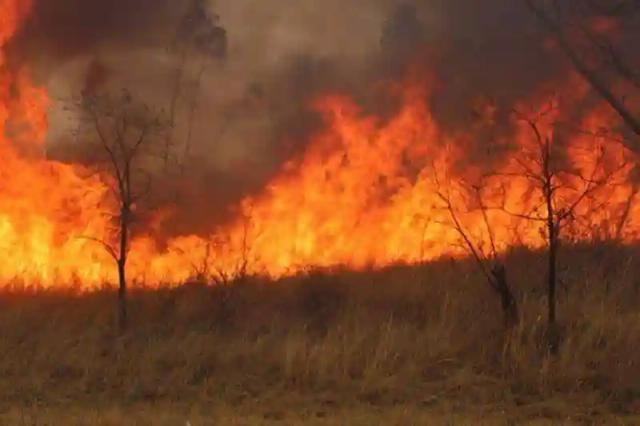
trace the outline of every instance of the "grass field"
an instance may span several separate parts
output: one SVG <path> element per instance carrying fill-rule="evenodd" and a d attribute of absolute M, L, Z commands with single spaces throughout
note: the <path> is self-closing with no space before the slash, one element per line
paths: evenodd
<path fill-rule="evenodd" d="M 449 260 L 418 267 L 395 267 L 383 271 L 315 273 L 274 282 L 254 279 L 223 286 L 188 285 L 177 289 L 135 290 L 131 295 L 131 329 L 123 336 L 115 332 L 115 295 L 108 290 L 79 296 L 65 291 L 4 290 L 0 300 L 0 425 L 383 425 L 640 424 L 640 275 L 635 249 L 600 247 L 576 249 L 563 253 L 559 307 L 563 341 L 557 356 L 549 356 L 544 344 L 544 256 L 523 251 L 510 254 L 506 264 L 521 307 L 522 321 L 511 332 L 504 331 L 499 302 L 470 262 Z"/>

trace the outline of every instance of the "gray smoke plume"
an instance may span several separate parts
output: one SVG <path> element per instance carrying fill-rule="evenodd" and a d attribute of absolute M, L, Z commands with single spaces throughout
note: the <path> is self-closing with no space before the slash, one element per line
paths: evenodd
<path fill-rule="evenodd" d="M 170 112 L 175 121 L 174 138 L 180 142 L 187 172 L 183 175 L 180 208 L 173 232 L 206 232 L 213 219 L 223 219 L 230 205 L 248 193 L 260 190 L 266 180 L 278 170 L 281 163 L 303 149 L 310 135 L 322 126 L 321 119 L 308 107 L 311 100 L 322 92 L 339 91 L 353 96 L 367 111 L 385 116 L 393 112 L 397 100 L 372 89 L 378 81 L 400 79 L 409 64 L 417 64 L 435 80 L 436 90 L 430 100 L 435 115 L 445 129 L 457 129 L 470 125 L 473 102 L 479 97 L 490 97 L 499 105 L 508 106 L 556 78 L 566 70 L 566 61 L 546 47 L 542 33 L 522 1 L 514 0 L 407 0 L 215 0 L 35 0 L 34 13 L 12 48 L 14 60 L 31 62 L 38 77 L 58 102 L 52 111 L 51 152 L 64 158 L 64 151 L 74 150 L 68 133 L 74 119 L 64 107 L 64 100 L 86 91 L 129 89 L 147 103 Z"/>

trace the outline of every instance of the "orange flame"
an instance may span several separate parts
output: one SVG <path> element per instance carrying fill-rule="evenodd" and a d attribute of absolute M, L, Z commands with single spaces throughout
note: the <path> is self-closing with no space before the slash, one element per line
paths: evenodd
<path fill-rule="evenodd" d="M 498 159 L 471 158 L 475 133 L 450 134 L 440 129 L 428 107 L 429 84 L 411 81 L 401 89 L 402 107 L 387 121 L 363 114 L 352 100 L 340 95 L 323 96 L 314 106 L 324 116 L 326 128 L 313 137 L 303 155 L 288 162 L 261 194 L 243 200 L 241 217 L 211 237 L 185 236 L 173 239 L 160 251 L 151 235 L 137 236 L 132 243 L 129 274 L 145 284 L 180 283 L 199 273 L 222 274 L 240 270 L 277 276 L 299 272 L 311 267 L 347 266 L 351 268 L 380 267 L 397 262 L 416 263 L 448 255 L 461 255 L 460 237 L 450 225 L 450 215 L 441 203 L 443 190 L 449 195 L 463 225 L 482 250 L 488 249 L 491 228 L 498 251 L 519 244 L 536 248 L 545 245 L 541 225 L 506 212 L 532 213 L 539 209 L 540 196 L 522 168 L 536 167 L 537 141 L 528 125 L 514 122 L 515 134 L 497 139 L 490 149 L 499 151 Z M 29 12 L 30 1 L 0 0 L 0 154 L 2 158 L 0 193 L 0 281 L 52 286 L 78 283 L 85 290 L 115 280 L 114 262 L 99 245 L 82 236 L 103 236 L 111 228 L 99 207 L 107 189 L 100 178 L 82 166 L 62 164 L 45 158 L 48 101 L 44 90 L 33 85 L 27 68 L 10 69 L 1 53 Z M 558 177 L 563 186 L 557 192 L 558 208 L 572 204 L 587 184 L 584 175 L 596 180 L 607 173 L 608 183 L 590 193 L 576 208 L 577 220 L 567 232 L 567 238 L 590 239 L 597 234 L 617 235 L 627 242 L 638 240 L 640 225 L 640 212 L 628 199 L 637 192 L 633 179 L 634 167 L 627 164 L 629 153 L 603 131 L 613 119 L 608 109 L 597 106 L 579 124 L 581 132 L 572 132 L 569 142 L 557 148 L 566 159 L 565 168 L 575 171 Z M 556 119 L 585 96 L 580 82 L 572 82 L 572 97 L 539 122 L 541 135 L 557 140 Z M 484 218 L 470 192 L 460 183 L 483 180 L 482 200 L 489 207 Z M 626 227 L 619 226 L 627 216 Z"/>

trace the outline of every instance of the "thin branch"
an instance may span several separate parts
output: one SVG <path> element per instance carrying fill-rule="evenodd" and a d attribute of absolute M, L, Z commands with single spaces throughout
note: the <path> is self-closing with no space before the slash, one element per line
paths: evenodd
<path fill-rule="evenodd" d="M 454 228 L 460 236 L 466 245 L 466 249 L 473 257 L 480 268 L 482 273 L 485 277 L 490 285 L 497 291 L 496 285 L 485 263 L 485 261 L 481 254 L 477 249 L 475 245 L 471 240 L 464 228 L 457 215 L 449 194 L 445 195 L 438 189 L 435 193 L 445 204 L 451 218 Z M 436 173 L 435 179 L 437 187 L 440 188 L 440 183 Z"/>
<path fill-rule="evenodd" d="M 87 236 L 79 236 L 78 239 L 81 239 L 91 241 L 100 244 L 111 257 L 117 262 L 121 259 L 117 252 L 110 244 L 103 240 L 98 238 Z"/>
<path fill-rule="evenodd" d="M 572 63 L 574 67 L 589 83 L 596 91 L 617 113 L 627 125 L 633 133 L 640 136 L 640 119 L 634 116 L 621 100 L 617 98 L 613 91 L 608 88 L 604 80 L 588 67 L 586 63 L 580 58 L 566 37 L 563 30 L 560 25 L 549 16 L 542 8 L 537 6 L 534 0 L 524 0 L 525 3 L 543 25 L 549 30 Z M 625 142 L 626 146 L 634 151 L 638 151 L 638 146 L 634 143 Z"/>

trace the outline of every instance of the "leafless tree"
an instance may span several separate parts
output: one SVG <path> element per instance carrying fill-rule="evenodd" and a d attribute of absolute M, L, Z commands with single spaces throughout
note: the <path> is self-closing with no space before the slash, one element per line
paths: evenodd
<path fill-rule="evenodd" d="M 457 182 L 443 185 L 437 171 L 434 167 L 437 194 L 449 216 L 451 226 L 460 237 L 462 248 L 473 258 L 490 287 L 500 299 L 505 327 L 509 329 L 517 324 L 519 320 L 518 304 L 507 279 L 507 271 L 504 263 L 500 258 L 496 242 L 495 233 L 488 216 L 489 207 L 485 204 L 482 185 L 467 185 L 461 179 Z M 461 216 L 464 213 L 477 213 L 481 215 L 486 234 L 478 238 L 474 237 Z M 454 198 L 466 200 L 461 207 L 455 204 Z M 452 194 L 453 187 L 460 189 L 457 198 Z M 488 250 L 483 244 L 485 237 L 488 237 Z"/>
<path fill-rule="evenodd" d="M 92 236 L 88 238 L 102 245 L 116 263 L 118 275 L 118 322 L 120 330 L 126 330 L 128 322 L 127 295 L 127 267 L 131 241 L 135 227 L 142 214 L 142 205 L 148 198 L 150 193 L 153 164 L 161 153 L 159 139 L 164 127 L 159 115 L 147 107 L 136 103 L 128 92 L 124 91 L 120 96 L 113 97 L 106 95 L 87 95 L 83 97 L 81 107 L 84 121 L 89 130 L 84 136 L 86 141 L 85 150 L 91 163 L 104 177 L 109 186 L 109 201 L 113 206 L 111 215 L 114 225 L 113 232 L 107 236 Z"/>
<path fill-rule="evenodd" d="M 597 203 L 595 195 L 605 187 L 616 173 L 624 168 L 624 164 L 606 164 L 606 146 L 594 146 L 595 160 L 590 170 L 582 170 L 573 166 L 564 158 L 566 147 L 562 142 L 562 136 L 558 135 L 558 123 L 550 122 L 555 106 L 550 106 L 533 117 L 518 111 L 513 112 L 517 119 L 529 128 L 535 142 L 531 147 L 524 147 L 516 156 L 513 169 L 506 173 L 506 177 L 525 180 L 532 191 L 527 195 L 529 201 L 522 204 L 527 206 L 526 211 L 512 212 L 503 204 L 501 208 L 510 215 L 535 223 L 541 223 L 547 246 L 547 260 L 548 336 L 550 349 L 555 352 L 558 348 L 560 338 L 557 325 L 557 308 L 556 295 L 558 276 L 558 254 L 564 231 L 573 223 L 579 219 L 578 209 L 588 202 Z M 551 126 L 557 131 L 550 131 L 543 126 Z"/>
<path fill-rule="evenodd" d="M 640 14 L 640 0 L 574 0 L 570 1 L 546 0 L 524 0 L 526 5 L 553 38 L 578 72 L 608 104 L 612 107 L 635 136 L 632 140 L 624 140 L 628 147 L 636 152 L 640 150 L 640 111 L 635 111 L 625 100 L 625 96 L 631 93 L 618 93 L 613 82 L 618 81 L 624 82 L 625 90 L 633 91 L 634 96 L 640 95 L 640 70 L 635 69 L 634 62 L 638 58 L 632 58 L 605 32 L 593 30 L 593 18 L 600 17 L 619 20 L 637 18 Z M 636 21 L 630 28 L 639 26 Z"/>
<path fill-rule="evenodd" d="M 227 48 L 227 42 L 226 31 L 218 25 L 219 18 L 208 9 L 206 1 L 202 0 L 190 0 L 184 15 L 181 20 L 171 50 L 176 56 L 176 66 L 174 71 L 169 103 L 169 130 L 166 136 L 166 145 L 172 145 L 179 110 L 183 104 L 186 110 L 186 134 L 184 140 L 184 158 L 190 154 L 195 116 L 198 109 L 201 88 L 203 79 L 208 67 L 213 60 L 225 57 Z"/>

